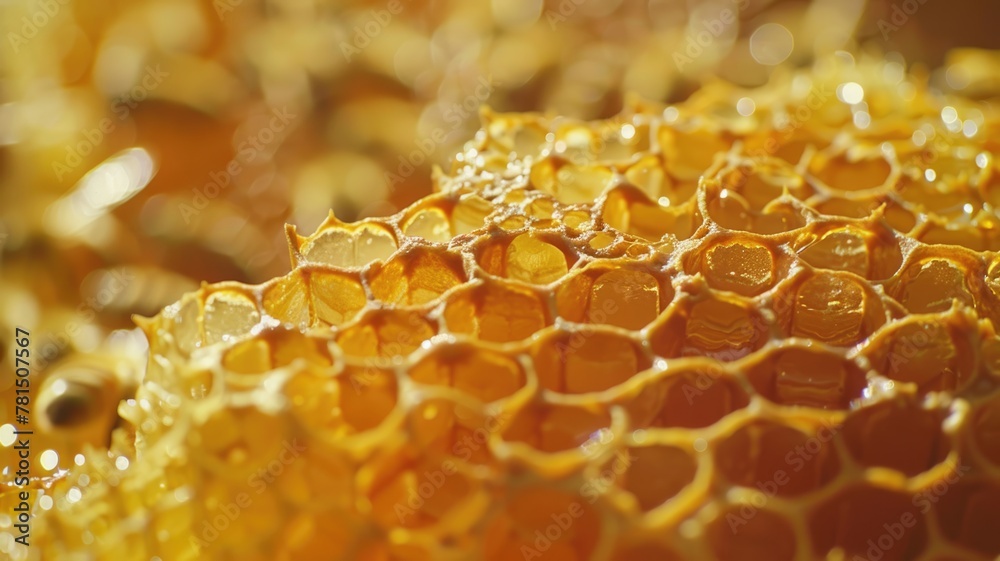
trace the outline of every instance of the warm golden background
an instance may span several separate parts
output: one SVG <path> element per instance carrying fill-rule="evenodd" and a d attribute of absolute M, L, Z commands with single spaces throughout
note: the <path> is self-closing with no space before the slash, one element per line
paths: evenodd
<path fill-rule="evenodd" d="M 629 94 L 667 103 L 683 99 L 699 85 L 718 77 L 749 87 L 836 50 L 869 51 L 915 66 L 934 86 L 976 98 L 996 96 L 1000 79 L 968 62 L 997 56 L 977 49 L 1000 47 L 995 27 L 1000 11 L 995 3 L 908 0 L 912 15 L 902 12 L 905 2 L 846 0 L 789 1 L 727 0 L 704 2 L 665 0 L 400 0 L 396 2 L 209 0 L 114 1 L 14 0 L 0 4 L 4 40 L 0 48 L 0 320 L 5 334 L 20 326 L 32 331 L 39 385 L 54 372 L 74 382 L 60 400 L 38 389 L 34 422 L 53 431 L 55 450 L 75 449 L 83 440 L 105 438 L 116 401 L 102 405 L 98 396 L 114 395 L 143 369 L 145 340 L 133 327 L 132 314 L 151 315 L 203 281 L 237 280 L 257 283 L 289 270 L 283 223 L 294 223 L 302 233 L 312 231 L 331 210 L 342 220 L 388 214 L 431 191 L 432 165 L 443 165 L 479 128 L 478 105 L 501 111 L 545 111 L 584 119 L 615 115 Z M 11 388 L 13 363 L 6 334 L 1 340 L 0 391 Z M 0 420 L 10 418 L 9 399 L 2 400 Z M 706 47 L 690 46 L 707 32 Z"/>

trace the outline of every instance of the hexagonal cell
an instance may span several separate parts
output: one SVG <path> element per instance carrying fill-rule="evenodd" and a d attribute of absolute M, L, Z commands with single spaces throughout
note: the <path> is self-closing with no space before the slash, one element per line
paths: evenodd
<path fill-rule="evenodd" d="M 860 483 L 844 489 L 817 505 L 807 516 L 814 551 L 821 558 L 835 548 L 841 548 L 846 558 L 852 559 L 856 556 L 867 559 L 878 557 L 884 561 L 904 561 L 915 560 L 923 553 L 928 536 L 924 513 L 913 504 L 911 494 L 903 491 L 893 491 L 865 483 Z"/>
<path fill-rule="evenodd" d="M 396 377 L 392 371 L 371 367 L 348 367 L 344 372 L 335 377 L 325 372 L 313 370 L 304 370 L 297 373 L 285 384 L 283 391 L 292 412 L 301 423 L 311 429 L 336 437 L 340 437 L 371 429 L 383 421 L 395 407 L 398 391 Z"/>
<path fill-rule="evenodd" d="M 437 324 L 426 319 L 426 312 L 411 310 L 385 309 L 370 309 L 365 311 L 357 322 L 339 331 L 336 336 L 336 342 L 348 356 L 394 358 L 407 356 L 420 347 L 422 343 L 437 334 Z"/>
<path fill-rule="evenodd" d="M 501 280 L 485 279 L 479 282 L 463 287 L 448 299 L 443 315 L 448 330 L 454 333 L 465 333 L 486 341 L 505 342 L 525 339 L 552 322 L 548 305 L 536 291 Z"/>
<path fill-rule="evenodd" d="M 902 205 L 894 197 L 883 195 L 873 195 L 866 197 L 856 197 L 846 198 L 834 196 L 826 197 L 812 205 L 815 210 L 823 214 L 833 216 L 860 219 L 871 217 L 881 206 L 885 204 L 884 218 L 888 226 L 901 233 L 908 233 L 916 226 L 917 218 L 915 213 Z"/>
<path fill-rule="evenodd" d="M 768 167 L 760 165 L 755 167 L 745 166 L 727 169 L 720 174 L 721 187 L 726 190 L 727 194 L 738 194 L 749 210 L 756 212 L 761 212 L 772 202 L 781 197 L 786 189 L 793 196 L 800 200 L 806 200 L 812 195 L 812 190 L 793 169 L 785 167 L 775 167 L 773 160 Z"/>
<path fill-rule="evenodd" d="M 452 229 L 455 236 L 466 234 L 484 227 L 495 209 L 489 201 L 475 194 L 467 194 L 462 196 L 452 209 L 451 217 Z"/>
<path fill-rule="evenodd" d="M 447 212 L 447 202 L 431 198 L 424 200 L 419 204 L 409 210 L 408 214 L 402 221 L 400 226 L 405 236 L 426 240 L 430 242 L 447 243 L 451 240 L 454 234 L 450 218 Z"/>
<path fill-rule="evenodd" d="M 245 293 L 224 289 L 210 293 L 205 299 L 202 320 L 204 332 L 205 343 L 209 345 L 220 342 L 227 341 L 246 335 L 260 320 L 260 314 L 257 309 L 256 303 Z"/>
<path fill-rule="evenodd" d="M 964 336 L 953 337 L 946 318 L 910 316 L 889 325 L 879 333 L 878 337 L 867 345 L 863 352 L 869 359 L 873 368 L 890 379 L 901 382 L 915 384 L 921 394 L 933 391 L 955 391 L 965 386 L 975 373 L 975 354 Z"/>
<path fill-rule="evenodd" d="M 381 224 L 369 222 L 350 225 L 332 221 L 328 219 L 313 236 L 298 241 L 302 257 L 308 262 L 344 268 L 359 268 L 377 260 L 386 260 L 397 248 L 397 243 L 391 230 Z"/>
<path fill-rule="evenodd" d="M 942 426 L 948 414 L 948 410 L 927 410 L 914 400 L 895 400 L 876 403 L 851 412 L 844 422 L 841 432 L 848 449 L 856 460 L 867 466 L 878 466 L 896 469 L 911 477 L 923 472 L 944 460 L 949 452 L 950 444 Z"/>
<path fill-rule="evenodd" d="M 698 465 L 694 457 L 687 451 L 677 446 L 665 445 L 649 445 L 651 446 L 632 447 L 627 450 L 627 467 L 621 475 L 621 487 L 633 495 L 642 511 L 649 511 L 663 504 L 675 496 L 694 480 Z M 614 473 L 618 473 L 618 466 L 613 464 Z M 622 459 L 619 463 L 624 465 L 626 460 Z"/>
<path fill-rule="evenodd" d="M 776 512 L 751 505 L 736 506 L 734 505 L 721 512 L 710 524 L 707 530 L 708 541 L 717 559 L 721 561 L 744 561 L 757 560 L 780 561 L 792 561 L 795 555 L 798 540 L 791 522 Z"/>
<path fill-rule="evenodd" d="M 694 200 L 675 206 L 666 206 L 650 201 L 643 192 L 630 185 L 622 185 L 614 188 L 607 196 L 604 202 L 601 217 L 605 223 L 619 231 L 651 241 L 657 241 L 668 235 L 681 239 L 686 239 L 692 236 L 703 221 Z"/>
<path fill-rule="evenodd" d="M 467 281 L 461 257 L 452 253 L 420 246 L 408 248 L 395 254 L 391 259 L 383 264 L 377 263 L 370 268 L 367 274 L 370 290 L 375 298 L 388 304 L 419 305 L 432 301 L 448 290 Z"/>
<path fill-rule="evenodd" d="M 442 343 L 436 346 L 409 369 L 408 374 L 412 381 L 423 384 L 453 387 L 466 395 L 484 402 L 492 402 L 509 396 L 525 385 L 525 373 L 517 360 L 504 354 L 485 349 L 470 343 L 446 344 Z"/>
<path fill-rule="evenodd" d="M 847 153 L 830 156 L 818 153 L 809 164 L 809 171 L 827 186 L 836 190 L 851 192 L 878 188 L 884 186 L 889 178 L 892 170 L 889 162 L 880 157 L 871 157 L 864 159 L 851 158 Z"/>
<path fill-rule="evenodd" d="M 693 127 L 689 130 L 660 125 L 657 130 L 659 144 L 673 174 L 682 179 L 696 179 L 708 169 L 714 162 L 716 155 L 728 151 L 732 144 L 732 137 L 728 133 L 701 127 Z"/>
<path fill-rule="evenodd" d="M 860 399 L 867 384 L 865 373 L 852 361 L 838 354 L 809 346 L 787 346 L 769 350 L 755 358 L 745 368 L 747 378 L 758 393 L 774 403 L 792 406 L 802 406 L 826 409 L 849 409 L 852 400 Z"/>
<path fill-rule="evenodd" d="M 681 359 L 655 379 L 647 380 L 643 386 L 635 390 L 622 401 L 636 427 L 664 427 L 701 428 L 709 426 L 736 410 L 746 407 L 749 402 L 749 397 L 737 380 L 730 374 L 720 369 L 713 363 L 704 359 Z"/>
<path fill-rule="evenodd" d="M 502 561 L 537 558 L 570 561 L 582 561 L 591 559 L 600 538 L 603 524 L 600 513 L 584 500 L 569 493 L 542 486 L 528 486 L 513 491 L 501 510 L 486 523 L 483 561 Z"/>
<path fill-rule="evenodd" d="M 724 361 L 737 360 L 763 346 L 768 340 L 767 323 L 751 303 L 740 298 L 708 292 L 697 296 L 683 299 L 670 307 L 653 325 L 648 336 L 652 350 L 659 356 L 668 358 L 680 356 L 705 356 Z"/>
<path fill-rule="evenodd" d="M 311 297 L 312 311 L 317 321 L 336 326 L 351 320 L 367 305 L 367 297 L 357 275 L 332 270 L 314 269 L 307 269 L 308 289 Z"/>
<path fill-rule="evenodd" d="M 662 196 L 669 196 L 672 192 L 672 180 L 665 172 L 662 161 L 658 155 L 647 155 L 638 160 L 625 171 L 625 177 L 628 182 L 635 186 L 651 200 L 656 200 Z M 676 204 L 683 201 L 670 200 L 671 204 Z"/>
<path fill-rule="evenodd" d="M 966 479 L 967 468 L 958 467 L 953 472 L 918 492 L 913 501 L 923 512 L 933 506 L 943 533 L 953 543 L 990 557 L 1000 555 L 1000 534 L 997 530 L 997 522 L 1000 518 L 1000 487 L 993 481 Z"/>
<path fill-rule="evenodd" d="M 594 327 L 587 327 L 569 332 L 552 330 L 533 344 L 530 352 L 541 387 L 556 392 L 573 394 L 602 391 L 626 382 L 638 372 L 651 367 L 651 361 L 640 344 L 628 337 L 615 332 Z"/>
<path fill-rule="evenodd" d="M 835 478 L 840 468 L 840 463 L 832 441 L 838 429 L 833 426 L 819 426 L 810 434 L 775 421 L 760 419 L 744 425 L 718 443 L 715 452 L 715 465 L 726 478 L 734 484 L 755 489 L 768 495 L 793 496 L 817 490 Z"/>
<path fill-rule="evenodd" d="M 634 330 L 640 329 L 652 321 L 673 298 L 674 292 L 669 282 L 660 280 L 650 272 L 640 267 L 628 267 L 626 263 L 615 264 L 595 262 L 576 272 L 561 282 L 556 291 L 556 305 L 558 314 L 565 319 L 572 322 L 607 324 Z"/>
<path fill-rule="evenodd" d="M 898 242 L 891 232 L 882 227 L 874 226 L 868 228 L 847 224 L 838 226 L 834 223 L 826 222 L 796 240 L 793 246 L 796 252 L 802 260 L 816 268 L 851 272 L 867 279 L 885 279 L 893 275 L 902 264 L 902 255 Z"/>
<path fill-rule="evenodd" d="M 914 237 L 924 243 L 931 245 L 952 245 L 964 247 L 976 251 L 987 251 L 992 249 L 990 240 L 991 230 L 982 229 L 971 225 L 965 226 L 948 222 L 931 221 L 924 225 Z"/>
<path fill-rule="evenodd" d="M 265 285 L 262 302 L 265 313 L 281 322 L 291 324 L 301 328 L 310 327 L 311 317 L 309 303 L 309 293 L 306 287 L 305 275 L 302 269 L 298 269 Z"/>
<path fill-rule="evenodd" d="M 561 452 L 578 448 L 593 437 L 595 433 L 610 426 L 611 421 L 610 416 L 602 407 L 535 403 L 517 412 L 503 433 L 504 440 L 511 442 L 523 442 L 542 452 Z"/>
<path fill-rule="evenodd" d="M 950 252 L 949 256 L 935 255 L 928 250 L 912 259 L 896 277 L 887 283 L 886 292 L 912 313 L 926 313 L 947 311 L 951 306 L 952 300 L 956 299 L 963 305 L 974 307 L 976 302 L 967 277 L 967 267 L 955 259 L 963 256 L 956 252 Z"/>
<path fill-rule="evenodd" d="M 848 273 L 825 271 L 817 271 L 800 279 L 793 290 L 776 296 L 772 303 L 785 333 L 793 337 L 803 337 L 839 346 L 849 346 L 860 342 L 886 322 L 885 310 L 880 298 L 864 280 Z"/>
<path fill-rule="evenodd" d="M 729 291 L 745 296 L 755 296 L 771 288 L 777 280 L 784 275 L 779 273 L 777 260 L 774 250 L 767 244 L 751 236 L 722 236 L 713 239 L 704 249 L 690 254 L 691 258 L 686 266 L 687 270 L 701 272 L 710 286 L 715 289 Z"/>
<path fill-rule="evenodd" d="M 951 209 L 956 209 L 960 212 L 965 203 L 973 203 L 981 206 L 981 202 L 975 200 L 975 193 L 956 182 L 944 189 L 943 178 L 932 182 L 927 180 L 925 170 L 917 169 L 915 175 L 902 174 L 894 187 L 902 200 L 914 207 L 937 213 Z"/>
<path fill-rule="evenodd" d="M 477 261 L 485 272 L 497 276 L 517 280 L 531 284 L 544 285 L 557 281 L 567 274 L 569 269 L 576 261 L 575 253 L 566 247 L 558 236 L 539 233 L 524 233 L 511 238 L 507 236 L 492 237 L 488 243 L 477 251 Z"/>

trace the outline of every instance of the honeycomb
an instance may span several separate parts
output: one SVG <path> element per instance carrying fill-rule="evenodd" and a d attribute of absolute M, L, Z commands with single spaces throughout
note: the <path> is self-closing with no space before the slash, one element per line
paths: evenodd
<path fill-rule="evenodd" d="M 672 107 L 634 99 L 615 119 L 587 122 L 543 115 L 482 112 L 483 126 L 447 170 L 434 172 L 435 192 L 392 216 L 344 224 L 332 215 L 309 237 L 287 226 L 292 272 L 259 285 L 225 282 L 205 285 L 141 324 L 149 340 L 149 364 L 134 399 L 123 400 L 109 449 L 93 449 L 36 482 L 36 543 L 26 551 L 0 541 L 12 559 L 466 560 L 989 560 L 1000 554 L 1000 278 L 996 112 L 987 103 L 936 93 L 897 62 L 841 54 L 752 90 L 714 82 Z"/>

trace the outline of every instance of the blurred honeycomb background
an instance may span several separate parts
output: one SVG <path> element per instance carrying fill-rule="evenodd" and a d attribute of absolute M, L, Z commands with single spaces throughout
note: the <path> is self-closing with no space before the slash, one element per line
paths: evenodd
<path fill-rule="evenodd" d="M 994 26 L 1000 19 L 1000 6 L 976 2 L 914 1 L 912 13 L 902 11 L 905 2 L 719 0 L 707 2 L 663 0 L 321 1 L 188 0 L 136 1 L 10 0 L 0 4 L 4 35 L 0 58 L 0 321 L 5 333 L 18 326 L 31 330 L 36 353 L 34 424 L 43 432 L 35 444 L 70 458 L 86 444 L 107 445 L 118 399 L 132 393 L 146 365 L 146 340 L 131 321 L 132 314 L 152 315 L 204 281 L 262 282 L 289 270 L 284 223 L 311 233 L 331 210 L 342 221 L 389 215 L 431 192 L 433 165 L 447 166 L 481 126 L 480 105 L 504 112 L 534 111 L 583 119 L 617 116 L 631 95 L 662 104 L 683 101 L 720 79 L 751 88 L 839 51 L 864 53 L 903 65 L 937 90 L 992 103 L 1000 92 Z M 0 420 L 10 419 L 13 358 L 8 336 L 0 340 Z M 677 177 L 691 189 L 709 162 L 693 160 Z"/>

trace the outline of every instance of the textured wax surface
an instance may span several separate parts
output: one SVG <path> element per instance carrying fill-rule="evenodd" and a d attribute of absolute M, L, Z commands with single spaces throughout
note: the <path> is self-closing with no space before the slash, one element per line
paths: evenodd
<path fill-rule="evenodd" d="M 435 181 L 438 191 L 391 217 L 346 224 L 331 218 L 307 238 L 288 228 L 293 270 L 262 285 L 208 284 L 141 324 L 150 339 L 150 364 L 134 399 L 123 402 L 111 453 L 89 452 L 82 464 L 38 483 L 52 501 L 38 512 L 31 558 L 68 559 L 616 560 L 991 559 L 1000 553 L 1000 345 L 993 326 L 1000 316 L 996 113 L 980 102 L 933 95 L 900 65 L 841 56 L 753 91 L 711 83 L 683 104 L 667 108 L 636 101 L 614 120 L 587 123 L 546 116 L 483 114 L 484 127 Z"/>

